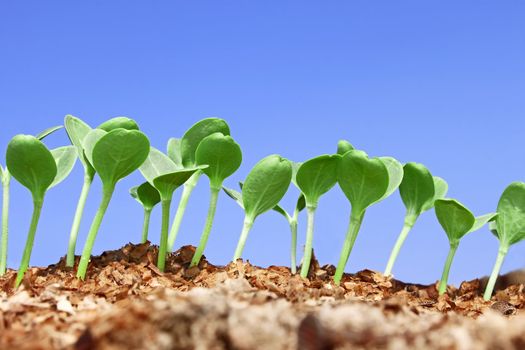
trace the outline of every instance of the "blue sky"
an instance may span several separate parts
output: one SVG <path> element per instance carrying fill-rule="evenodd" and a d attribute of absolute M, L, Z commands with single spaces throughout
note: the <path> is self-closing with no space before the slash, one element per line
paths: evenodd
<path fill-rule="evenodd" d="M 123 115 L 136 119 L 155 147 L 164 149 L 167 138 L 180 136 L 192 124 L 203 117 L 218 116 L 227 120 L 244 153 L 243 166 L 226 183 L 233 187 L 260 158 L 276 152 L 296 161 L 335 151 L 337 141 L 343 137 L 373 156 L 391 155 L 403 162 L 419 161 L 450 183 L 450 196 L 459 199 L 477 215 L 493 211 L 504 188 L 512 181 L 525 180 L 523 141 L 525 110 L 525 4 L 521 1 L 333 1 L 329 2 L 305 1 L 93 1 L 80 3 L 67 1 L 0 2 L 0 150 L 18 133 L 36 133 L 49 126 L 61 123 L 65 114 L 74 114 L 94 126 L 111 117 Z M 66 253 L 68 234 L 82 182 L 82 169 L 78 163 L 70 178 L 48 193 L 31 260 L 32 265 L 50 264 Z M 382 271 L 403 222 L 404 208 L 397 192 L 387 200 L 369 209 L 347 267 L 347 272 L 367 268 Z M 394 268 L 395 276 L 406 281 L 431 283 L 439 279 L 448 248 L 447 240 L 432 211 L 422 216 L 411 233 Z M 139 172 L 120 182 L 95 244 L 95 254 L 140 240 L 142 210 L 128 195 L 128 189 L 142 181 Z M 348 221 L 350 205 L 337 187 L 320 200 L 313 244 L 320 262 L 336 264 Z M 244 256 L 259 265 L 287 265 L 290 236 L 285 220 L 273 212 L 259 217 L 248 239 Z M 453 284 L 490 273 L 497 251 L 497 240 L 485 228 L 463 239 L 449 277 Z M 226 263 L 232 256 L 242 225 L 243 214 L 233 201 L 222 194 L 206 254 L 213 263 Z M 13 183 L 9 262 L 14 267 L 18 266 L 30 221 L 30 194 L 24 187 Z M 207 180 L 203 178 L 190 202 L 177 244 L 196 244 L 204 224 L 208 201 Z M 89 200 L 79 239 L 79 253 L 101 196 L 98 179 Z M 524 244 L 516 244 L 509 253 L 503 271 L 524 267 Z M 68 139 L 62 131 L 45 140 L 51 148 L 68 143 Z M 160 207 L 152 218 L 151 239 L 158 242 Z M 298 193 L 292 189 L 284 201 L 290 209 Z M 304 242 L 305 218 L 301 216 L 299 244 Z"/>

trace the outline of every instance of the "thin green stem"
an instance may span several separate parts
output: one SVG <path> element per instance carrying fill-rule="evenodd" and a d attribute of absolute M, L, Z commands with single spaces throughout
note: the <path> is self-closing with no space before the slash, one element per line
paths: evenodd
<path fill-rule="evenodd" d="M 443 295 L 446 292 L 449 274 L 450 269 L 456 252 L 459 244 L 459 242 L 451 242 L 449 252 L 446 260 L 441 279 L 439 283 L 439 290 L 438 288 L 439 295 Z"/>
<path fill-rule="evenodd" d="M 210 200 L 208 212 L 206 221 L 204 229 L 201 235 L 200 241 L 192 260 L 190 266 L 197 266 L 202 256 L 208 240 L 211 231 L 214 218 L 216 210 L 220 187 L 216 188 L 212 187 L 210 189 Z"/>
<path fill-rule="evenodd" d="M 185 212 L 190 196 L 194 189 L 202 173 L 201 171 L 198 171 L 188 179 L 184 185 L 183 191 L 180 200 L 174 219 L 169 235 L 168 242 L 168 249 L 170 252 L 173 251 L 175 242 L 179 231 L 182 220 L 184 216 Z"/>
<path fill-rule="evenodd" d="M 161 234 L 159 248 L 157 263 L 157 266 L 162 273 L 165 268 L 165 263 L 167 251 L 167 244 L 169 227 L 170 213 L 171 199 L 162 199 L 162 215 Z"/>
<path fill-rule="evenodd" d="M 234 256 L 232 260 L 234 263 L 237 259 L 241 258 L 248 235 L 253 225 L 254 220 L 251 217 L 245 216 L 243 227 L 235 252 Z"/>
<path fill-rule="evenodd" d="M 84 280 L 94 244 L 97 235 L 101 224 L 113 194 L 114 186 L 106 188 L 104 188 L 102 200 L 90 228 L 87 238 L 78 267 L 77 273 L 77 277 Z"/>
<path fill-rule="evenodd" d="M 399 235 L 393 248 L 385 270 L 384 275 L 386 276 L 390 276 L 392 272 L 394 264 L 405 241 L 417 218 L 418 217 L 407 213 L 405 217 L 404 225 L 400 234 Z"/>
<path fill-rule="evenodd" d="M 307 206 L 307 230 L 305 246 L 303 260 L 301 268 L 300 277 L 307 278 L 312 257 L 313 243 L 314 222 L 316 207 L 314 206 Z"/>
<path fill-rule="evenodd" d="M 357 236 L 365 213 L 364 209 L 360 211 L 352 209 L 351 215 L 346 237 L 342 248 L 340 258 L 334 277 L 334 281 L 336 285 L 339 285 L 343 275 L 348 260 Z"/>
<path fill-rule="evenodd" d="M 141 243 L 146 243 L 148 239 L 148 234 L 149 230 L 150 220 L 152 209 L 144 209 L 144 215 L 143 226 Z"/>
<path fill-rule="evenodd" d="M 70 267 L 74 267 L 75 257 L 75 253 L 78 234 L 85 206 L 90 188 L 93 181 L 94 176 L 86 172 L 84 176 L 84 181 L 81 192 L 78 202 L 72 226 L 70 232 L 69 240 L 68 249 L 66 260 L 66 266 Z"/>
<path fill-rule="evenodd" d="M 291 262 L 291 273 L 296 275 L 297 271 L 296 251 L 297 249 L 297 228 L 298 224 L 297 219 L 294 215 L 294 218 L 289 222 L 291 233 L 291 250 L 290 254 Z"/>
<path fill-rule="evenodd" d="M 0 276 L 4 275 L 6 271 L 7 267 L 8 240 L 8 228 L 9 212 L 10 190 L 10 179 L 11 177 L 7 169 L 6 169 L 3 175 L 2 183 L 3 187 L 2 215 L 2 234 L 1 238 L 0 265 Z"/>
<path fill-rule="evenodd" d="M 33 212 L 30 226 L 25 246 L 21 263 L 18 272 L 15 283 L 15 288 L 18 288 L 22 281 L 25 273 L 29 265 L 30 258 L 33 246 L 35 235 L 37 228 L 41 212 L 43 201 L 43 199 L 33 199 Z"/>
<path fill-rule="evenodd" d="M 492 272 L 486 287 L 484 294 L 484 300 L 490 300 L 496 283 L 498 277 L 503 263 L 506 256 L 509 248 L 508 244 L 500 243 L 500 247 L 498 251 L 498 255 Z"/>

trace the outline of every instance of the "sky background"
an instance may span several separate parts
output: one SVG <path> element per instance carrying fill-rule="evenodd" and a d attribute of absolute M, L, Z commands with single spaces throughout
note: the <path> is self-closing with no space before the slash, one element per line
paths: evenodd
<path fill-rule="evenodd" d="M 344 138 L 373 156 L 391 155 L 403 162 L 418 161 L 449 182 L 449 196 L 458 199 L 478 215 L 495 210 L 500 194 L 511 181 L 525 180 L 524 144 L 525 90 L 525 1 L 464 1 L 127 1 L 62 1 L 0 2 L 0 148 L 4 150 L 11 137 L 19 133 L 34 134 L 52 125 L 61 124 L 66 114 L 74 114 L 94 126 L 109 118 L 122 115 L 134 118 L 156 147 L 164 150 L 168 137 L 179 137 L 198 119 L 214 116 L 226 119 L 245 156 L 241 169 L 225 182 L 233 188 L 259 159 L 274 152 L 299 162 L 321 154 L 335 152 L 337 140 Z M 82 169 L 79 162 L 66 182 L 48 192 L 30 264 L 45 265 L 56 262 L 67 250 L 68 235 L 82 183 Z M 382 271 L 403 223 L 404 208 L 397 191 L 391 197 L 369 209 L 347 266 L 349 273 L 366 268 Z M 440 278 L 449 243 L 432 210 L 422 215 L 407 240 L 394 269 L 395 277 L 410 282 L 432 283 Z M 138 172 L 120 182 L 94 246 L 94 254 L 140 240 L 143 208 L 128 195 L 129 188 L 144 181 Z M 320 200 L 316 221 L 314 247 L 320 262 L 336 264 L 347 226 L 351 206 L 337 186 Z M 245 246 L 244 257 L 259 265 L 288 265 L 290 238 L 287 222 L 275 212 L 259 216 Z M 450 282 L 457 285 L 460 281 L 490 274 L 497 252 L 497 239 L 485 228 L 463 238 L 451 271 Z M 205 254 L 215 264 L 225 264 L 232 257 L 242 226 L 243 212 L 234 202 L 221 193 L 217 215 Z M 17 268 L 23 250 L 32 209 L 29 191 L 13 180 L 8 265 Z M 203 177 L 192 197 L 176 245 L 197 244 L 205 219 L 209 199 L 207 178 Z M 100 200 L 100 183 L 97 179 L 90 194 L 76 252 L 80 253 L 91 221 Z M 502 271 L 521 268 L 525 265 L 525 244 L 516 244 L 510 251 Z M 153 243 L 159 242 L 160 206 L 154 212 L 150 234 Z M 45 140 L 50 148 L 69 143 L 63 130 Z M 304 242 L 306 216 L 300 216 L 298 257 Z M 292 187 L 283 202 L 290 211 L 298 194 Z M 176 192 L 173 208 L 178 201 L 180 191 Z"/>

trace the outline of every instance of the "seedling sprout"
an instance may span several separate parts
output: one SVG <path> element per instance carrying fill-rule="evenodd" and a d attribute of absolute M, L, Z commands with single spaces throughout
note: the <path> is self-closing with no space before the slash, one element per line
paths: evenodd
<path fill-rule="evenodd" d="M 142 205 L 144 210 L 144 214 L 142 234 L 141 243 L 147 242 L 148 238 L 149 225 L 150 221 L 151 213 L 153 209 L 161 200 L 160 195 L 157 189 L 152 185 L 148 182 L 145 182 L 140 185 L 130 189 L 130 195 L 138 202 Z"/>

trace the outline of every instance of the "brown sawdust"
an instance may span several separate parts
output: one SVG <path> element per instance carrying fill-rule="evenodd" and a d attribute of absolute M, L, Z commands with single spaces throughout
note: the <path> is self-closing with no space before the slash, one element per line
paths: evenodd
<path fill-rule="evenodd" d="M 487 279 L 464 282 L 458 289 L 450 287 L 444 296 L 438 296 L 436 285 L 407 284 L 370 270 L 345 275 L 339 287 L 331 281 L 336 268 L 330 265 L 321 266 L 313 259 L 308 280 L 291 274 L 289 268 L 277 266 L 261 268 L 240 260 L 225 266 L 215 266 L 203 259 L 198 267 L 188 268 L 195 247 L 186 246 L 168 256 L 165 273 L 160 272 L 156 266 L 157 247 L 148 244 L 130 245 L 92 258 L 85 281 L 75 278 L 75 269 L 66 268 L 64 258 L 57 264 L 44 268 L 29 268 L 21 288 L 13 290 L 16 271 L 10 270 L 0 281 L 0 349 L 296 349 L 368 348 L 389 349 L 418 349 L 433 348 L 446 349 L 525 348 L 525 315 L 520 314 L 525 304 L 522 274 L 514 273 L 501 278 L 494 299 L 486 303 L 480 296 Z"/>

